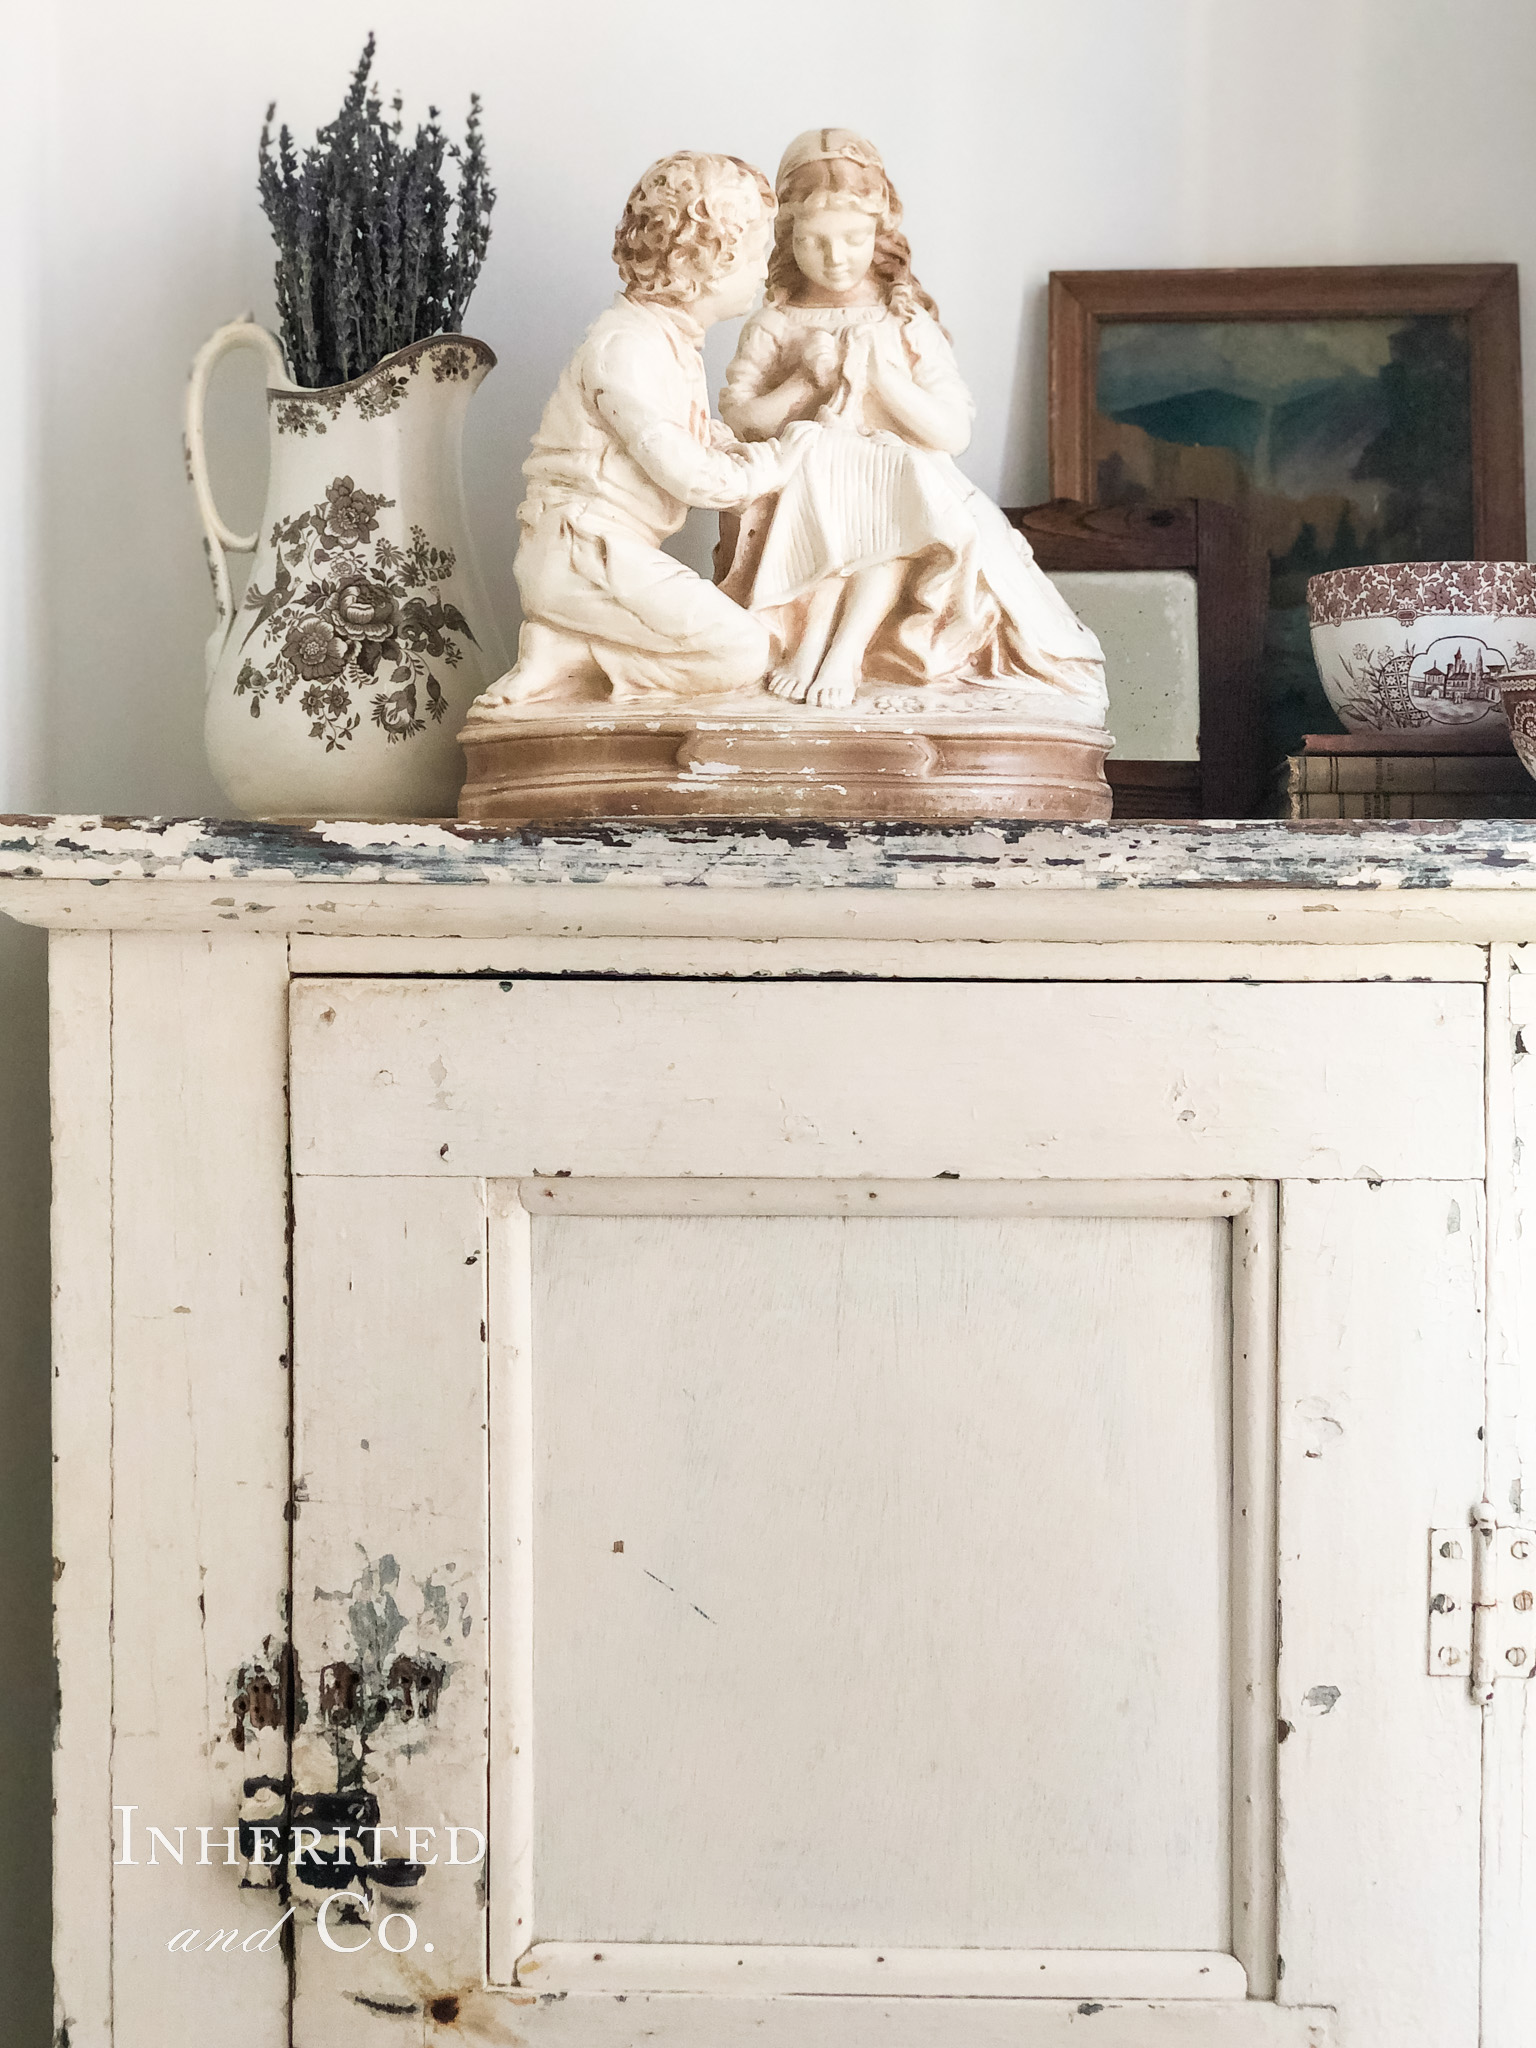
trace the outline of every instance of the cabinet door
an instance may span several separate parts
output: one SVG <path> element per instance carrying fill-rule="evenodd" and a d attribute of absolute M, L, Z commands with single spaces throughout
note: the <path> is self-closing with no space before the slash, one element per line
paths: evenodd
<path fill-rule="evenodd" d="M 374 2039 L 380 2013 L 472 2027 L 486 2040 L 619 2044 L 1065 2043 L 1089 2016 L 1107 2045 L 1476 2043 L 1478 1722 L 1459 1690 L 1424 1677 L 1424 1531 L 1476 1498 L 1481 1390 L 1478 1124 L 1457 1121 L 1481 1064 L 1474 992 L 1453 988 L 1041 988 L 314 982 L 294 999 L 296 1645 L 309 1710 L 294 1743 L 295 1784 L 330 1847 L 338 1821 L 399 1830 L 372 1870 L 343 1870 L 367 1912 L 299 1942 L 295 2040 Z M 1441 1108 L 1406 1136 L 1396 1113 L 1396 1057 L 1437 1057 Z"/>

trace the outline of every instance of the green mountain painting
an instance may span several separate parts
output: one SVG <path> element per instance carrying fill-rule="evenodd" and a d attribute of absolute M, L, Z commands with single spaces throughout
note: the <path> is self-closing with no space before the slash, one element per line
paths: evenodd
<path fill-rule="evenodd" d="M 1474 544 L 1469 336 L 1461 315 L 1421 315 L 1403 318 L 1228 322 L 1108 322 L 1100 330 L 1095 446 L 1099 502 L 1126 503 L 1151 497 L 1204 496 L 1245 507 L 1270 555 L 1272 596 L 1263 675 L 1269 745 L 1275 760 L 1296 748 L 1305 732 L 1337 729 L 1312 661 L 1305 600 L 1306 578 L 1322 570 L 1376 562 L 1471 558 Z"/>

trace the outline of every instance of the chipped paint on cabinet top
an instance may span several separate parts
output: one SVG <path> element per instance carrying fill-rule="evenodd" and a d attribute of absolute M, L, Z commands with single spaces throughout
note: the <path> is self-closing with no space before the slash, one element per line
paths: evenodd
<path fill-rule="evenodd" d="M 445 945 L 489 938 L 889 942 L 1250 943 L 1312 949 L 1399 943 L 1536 943 L 1536 823 L 979 823 L 965 827 L 711 823 L 521 828 L 438 822 L 251 823 L 75 817 L 0 819 L 0 912 L 54 929 L 283 933 L 301 939 L 412 937 Z M 867 951 L 825 970 L 867 972 Z"/>
<path fill-rule="evenodd" d="M 1232 884 L 1303 890 L 1536 889 L 1536 821 L 1071 823 L 984 821 L 965 827 L 712 822 L 519 827 L 432 821 L 390 824 L 322 820 L 303 824 L 76 816 L 0 818 L 0 878 L 13 882 L 59 879 L 456 884 L 653 884 L 708 887 L 995 888 L 1039 890 L 1209 888 Z"/>

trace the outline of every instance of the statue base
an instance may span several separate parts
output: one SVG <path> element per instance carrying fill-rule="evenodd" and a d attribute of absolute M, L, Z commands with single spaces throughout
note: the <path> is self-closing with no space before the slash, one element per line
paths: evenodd
<path fill-rule="evenodd" d="M 458 815 L 468 821 L 556 824 L 592 821 L 717 819 L 959 823 L 979 819 L 1101 820 L 1110 817 L 1111 797 L 1102 766 L 1112 741 L 1105 731 L 1075 726 L 995 707 L 987 699 L 1005 694 L 971 687 L 959 711 L 949 691 L 942 709 L 913 704 L 899 712 L 821 711 L 780 704 L 760 693 L 746 706 L 739 697 L 712 710 L 702 701 L 647 709 L 635 703 L 538 706 L 474 715 L 459 736 L 469 764 Z"/>

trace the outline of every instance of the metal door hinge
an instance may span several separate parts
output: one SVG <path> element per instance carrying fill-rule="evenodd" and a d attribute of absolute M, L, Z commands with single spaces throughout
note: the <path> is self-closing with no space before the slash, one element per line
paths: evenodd
<path fill-rule="evenodd" d="M 1485 1501 L 1472 1511 L 1467 1527 L 1431 1530 L 1429 1589 L 1428 1668 L 1431 1675 L 1467 1678 L 1474 1698 L 1486 1706 L 1492 1699 L 1496 1679 L 1529 1679 L 1536 1668 L 1536 1529 L 1497 1523 L 1492 1505 Z"/>

